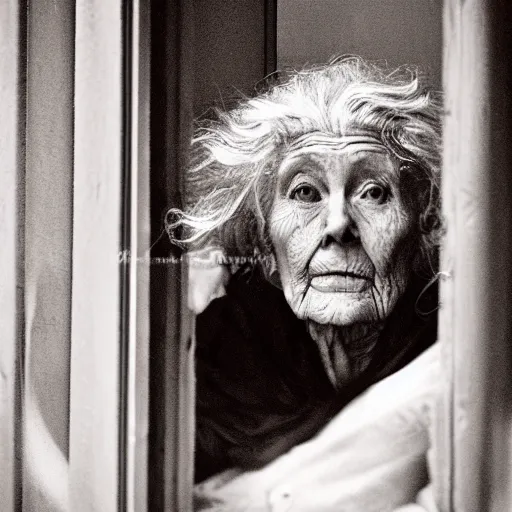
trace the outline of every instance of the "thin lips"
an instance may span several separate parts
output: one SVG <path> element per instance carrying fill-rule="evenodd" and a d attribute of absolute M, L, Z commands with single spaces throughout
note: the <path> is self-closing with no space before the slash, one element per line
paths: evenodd
<path fill-rule="evenodd" d="M 369 276 L 355 273 L 354 272 L 346 271 L 327 271 L 329 272 L 316 273 L 311 275 L 311 278 L 335 275 L 346 277 L 369 280 L 371 279 Z"/>

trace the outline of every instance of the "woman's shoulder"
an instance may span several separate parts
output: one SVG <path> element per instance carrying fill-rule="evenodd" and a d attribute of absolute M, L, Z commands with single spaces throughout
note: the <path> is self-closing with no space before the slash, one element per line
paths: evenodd
<path fill-rule="evenodd" d="M 259 391 L 275 384 L 276 379 L 286 381 L 289 386 L 293 381 L 313 378 L 323 382 L 324 372 L 316 346 L 309 336 L 303 323 L 297 319 L 287 304 L 282 291 L 266 281 L 260 272 L 254 268 L 241 268 L 230 280 L 225 295 L 212 301 L 202 314 L 198 315 L 196 325 L 196 355 L 199 365 L 207 364 L 211 370 L 223 371 L 234 379 L 246 379 L 254 384 L 254 379 L 261 381 L 258 386 Z"/>
<path fill-rule="evenodd" d="M 233 465 L 252 467 L 267 459 L 267 452 L 282 435 L 302 424 L 301 416 L 306 409 L 315 407 L 334 392 L 324 371 L 317 349 L 302 323 L 291 312 L 280 290 L 253 273 L 239 273 L 230 280 L 224 296 L 216 299 L 197 317 L 196 334 L 196 375 L 197 451 L 196 471 L 199 479 Z"/>

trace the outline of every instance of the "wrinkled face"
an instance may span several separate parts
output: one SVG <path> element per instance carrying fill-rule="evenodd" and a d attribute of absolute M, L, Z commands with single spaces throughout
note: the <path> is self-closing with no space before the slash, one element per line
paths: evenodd
<path fill-rule="evenodd" d="M 413 234 L 415 221 L 410 195 L 400 179 L 399 162 L 382 144 L 369 136 L 354 135 L 338 138 L 317 134 L 311 134 L 305 137 L 288 152 L 278 170 L 276 193 L 270 217 L 270 232 L 282 285 L 287 300 L 295 314 L 302 319 L 309 319 L 322 324 L 347 325 L 383 320 L 389 315 L 407 284 L 413 255 L 417 247 L 416 238 Z"/>

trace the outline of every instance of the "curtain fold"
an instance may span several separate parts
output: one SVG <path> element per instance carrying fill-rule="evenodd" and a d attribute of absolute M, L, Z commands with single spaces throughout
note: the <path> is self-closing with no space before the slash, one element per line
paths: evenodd
<path fill-rule="evenodd" d="M 73 147 L 74 45 L 75 23 L 73 2 L 53 3 L 47 0 L 30 0 L 27 27 L 27 58 L 26 123 L 24 289 L 25 301 L 24 352 L 23 506 L 23 510 L 66 510 L 68 505 L 66 484 L 69 435 L 69 376 L 71 317 L 71 278 L 73 179 Z"/>

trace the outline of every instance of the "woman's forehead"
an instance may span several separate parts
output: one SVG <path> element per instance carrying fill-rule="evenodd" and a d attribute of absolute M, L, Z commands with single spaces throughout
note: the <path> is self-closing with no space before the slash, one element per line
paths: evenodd
<path fill-rule="evenodd" d="M 388 151 L 386 147 L 376 135 L 370 132 L 355 131 L 339 136 L 331 135 L 317 132 L 306 134 L 294 140 L 288 147 L 283 161 L 292 160 L 303 155 L 325 155 L 329 154 L 340 155 L 357 155 L 362 152 L 389 155 Z"/>
<path fill-rule="evenodd" d="M 364 166 L 376 167 L 390 170 L 394 168 L 393 161 L 389 151 L 377 138 L 357 135 L 351 135 L 342 137 L 332 137 L 328 140 L 324 141 L 310 139 L 304 144 L 296 144 L 286 153 L 280 166 L 279 173 L 286 172 L 291 168 L 304 164 L 320 169 L 327 169 L 342 166 Z"/>
<path fill-rule="evenodd" d="M 334 150 L 341 149 L 352 144 L 365 143 L 378 145 L 385 147 L 380 138 L 373 132 L 365 130 L 354 130 L 347 130 L 343 135 L 337 135 L 320 132 L 313 132 L 307 133 L 295 139 L 289 144 L 288 149 L 290 152 L 301 151 L 306 151 L 311 148 L 319 146 L 326 149 L 330 148 Z"/>

